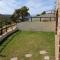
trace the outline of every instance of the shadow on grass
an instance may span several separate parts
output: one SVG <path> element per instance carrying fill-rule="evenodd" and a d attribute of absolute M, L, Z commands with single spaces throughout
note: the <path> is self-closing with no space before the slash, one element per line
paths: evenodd
<path fill-rule="evenodd" d="M 16 36 L 16 32 L 18 32 L 18 30 L 9 35 L 2 41 L 0 42 L 0 46 L 2 46 L 2 48 L 0 48 L 0 57 L 6 57 L 6 55 L 2 55 L 1 53 L 4 49 L 11 41 L 11 39 L 12 41 L 15 36 Z M 9 37 L 11 36 L 11 38 L 9 40 L 8 37 Z"/>
<path fill-rule="evenodd" d="M 4 55 L 0 54 L 0 57 L 6 57 L 6 55 Z"/>

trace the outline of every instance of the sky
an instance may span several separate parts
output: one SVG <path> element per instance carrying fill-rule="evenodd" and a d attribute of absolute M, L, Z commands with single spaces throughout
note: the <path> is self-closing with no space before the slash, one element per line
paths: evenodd
<path fill-rule="evenodd" d="M 29 13 L 32 15 L 38 14 L 44 11 L 46 11 L 51 10 L 55 8 L 55 0 L 0 0 L 0 14 L 14 14 L 12 13 L 16 10 L 15 9 L 21 8 L 23 6 L 27 6 L 29 9 Z"/>

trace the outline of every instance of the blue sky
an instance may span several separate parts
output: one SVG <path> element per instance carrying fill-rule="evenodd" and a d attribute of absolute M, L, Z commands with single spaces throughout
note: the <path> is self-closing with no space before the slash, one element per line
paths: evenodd
<path fill-rule="evenodd" d="M 32 15 L 40 13 L 43 11 L 46 11 L 51 10 L 55 8 L 55 0 L 0 0 L 0 14 L 14 14 L 12 13 L 16 10 L 15 9 L 21 8 L 23 6 L 27 6 L 29 9 L 30 14 Z"/>

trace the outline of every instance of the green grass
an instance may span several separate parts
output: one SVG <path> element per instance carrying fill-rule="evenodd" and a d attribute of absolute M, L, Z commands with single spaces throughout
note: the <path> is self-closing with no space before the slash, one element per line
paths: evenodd
<path fill-rule="evenodd" d="M 9 59 L 16 56 L 17 58 L 18 56 L 18 60 L 45 60 L 42 58 L 46 55 L 40 55 L 39 52 L 40 50 L 44 50 L 48 51 L 48 54 L 45 54 L 50 56 L 50 60 L 54 60 L 55 53 L 55 49 L 54 46 L 55 48 L 54 44 L 55 45 L 54 41 L 55 43 L 54 39 L 55 41 L 54 33 L 52 32 L 31 32 L 23 31 L 19 31 L 15 33 L 9 37 L 7 39 L 4 43 L 5 44 L 0 45 L 0 52 L 1 50 L 0 55 L 0 60 L 11 60 Z M 27 53 L 31 53 L 32 55 L 32 57 L 30 59 L 25 57 L 25 53 L 26 55 Z"/>

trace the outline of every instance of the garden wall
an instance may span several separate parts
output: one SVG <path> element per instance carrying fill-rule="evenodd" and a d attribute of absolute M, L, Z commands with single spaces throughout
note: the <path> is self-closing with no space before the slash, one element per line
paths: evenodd
<path fill-rule="evenodd" d="M 26 31 L 44 31 L 51 32 L 55 32 L 56 28 L 56 22 L 54 21 L 50 21 L 52 22 L 25 22 L 17 23 L 17 27 L 19 30 Z"/>

